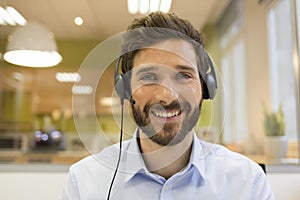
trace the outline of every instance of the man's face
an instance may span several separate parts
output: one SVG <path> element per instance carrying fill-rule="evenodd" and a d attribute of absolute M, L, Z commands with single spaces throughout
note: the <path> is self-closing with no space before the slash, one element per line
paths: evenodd
<path fill-rule="evenodd" d="M 132 92 L 132 96 L 136 103 L 132 107 L 133 116 L 138 126 L 151 140 L 160 145 L 164 146 L 177 144 L 182 141 L 195 125 L 199 118 L 202 99 L 202 90 L 197 65 L 197 61 L 195 51 L 192 45 L 187 41 L 176 39 L 170 39 L 153 45 L 146 49 L 142 49 L 136 54 L 133 65 L 131 82 Z"/>

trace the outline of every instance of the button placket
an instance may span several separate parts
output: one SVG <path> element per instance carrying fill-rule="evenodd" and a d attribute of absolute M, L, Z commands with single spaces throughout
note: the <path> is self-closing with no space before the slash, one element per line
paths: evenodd
<path fill-rule="evenodd" d="M 169 181 L 171 180 L 167 180 L 165 184 L 163 186 L 161 192 L 161 198 L 159 199 L 164 200 L 171 200 L 172 198 L 172 189 L 173 183 Z"/>
<path fill-rule="evenodd" d="M 164 188 L 165 191 L 168 191 L 169 189 L 169 185 L 167 183 Z"/>

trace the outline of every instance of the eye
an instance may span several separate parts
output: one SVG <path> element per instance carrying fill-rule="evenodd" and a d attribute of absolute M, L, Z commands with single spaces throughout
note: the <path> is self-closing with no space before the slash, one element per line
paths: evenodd
<path fill-rule="evenodd" d="M 184 80 L 185 79 L 189 79 L 193 77 L 189 74 L 187 73 L 178 73 L 176 76 L 177 79 L 182 80 L 183 79 Z"/>
<path fill-rule="evenodd" d="M 153 81 L 157 80 L 157 76 L 154 74 L 146 74 L 142 75 L 139 79 L 139 80 L 144 81 Z"/>

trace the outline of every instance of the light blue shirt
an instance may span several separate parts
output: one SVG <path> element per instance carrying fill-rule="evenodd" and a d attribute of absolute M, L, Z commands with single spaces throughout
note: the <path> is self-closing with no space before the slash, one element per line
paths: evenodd
<path fill-rule="evenodd" d="M 111 194 L 111 200 L 213 200 L 273 200 L 274 198 L 265 174 L 259 165 L 242 155 L 232 152 L 220 145 L 208 143 L 200 140 L 194 134 L 192 150 L 190 161 L 185 168 L 168 179 L 162 177 L 148 171 L 141 156 L 138 144 L 135 137 L 127 141 L 123 142 L 123 148 L 121 161 Z M 71 166 L 65 185 L 59 199 L 66 200 L 106 200 L 109 188 L 117 161 L 118 155 L 119 145 L 117 144 L 106 148 L 100 153 L 87 157 Z"/>

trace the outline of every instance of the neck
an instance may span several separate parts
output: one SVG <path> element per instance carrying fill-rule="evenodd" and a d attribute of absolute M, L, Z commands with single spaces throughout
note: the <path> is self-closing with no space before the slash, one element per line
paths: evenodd
<path fill-rule="evenodd" d="M 187 165 L 189 161 L 192 148 L 193 134 L 189 133 L 185 138 L 185 139 L 178 144 L 171 146 L 162 146 L 156 143 L 151 140 L 140 130 L 140 146 L 142 154 L 143 159 L 148 170 L 161 176 L 167 179 L 182 169 Z"/>

